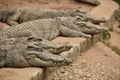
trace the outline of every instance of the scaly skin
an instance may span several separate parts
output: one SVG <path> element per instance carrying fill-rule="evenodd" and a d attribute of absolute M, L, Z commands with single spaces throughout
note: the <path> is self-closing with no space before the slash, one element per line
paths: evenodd
<path fill-rule="evenodd" d="M 22 23 L 28 21 L 39 19 L 49 18 L 62 17 L 71 17 L 69 16 L 73 17 L 77 16 L 81 17 L 81 19 L 86 21 L 87 20 L 92 22 L 93 23 L 98 23 L 105 22 L 105 19 L 101 18 L 100 19 L 95 17 L 84 11 L 79 9 L 75 10 L 68 10 L 64 11 L 66 10 L 61 11 L 49 9 L 33 8 L 19 8 L 17 9 L 6 9 L 0 10 L 0 21 L 3 22 L 4 22 L 10 25 L 16 25 L 20 23 Z"/>
<path fill-rule="evenodd" d="M 21 38 L 13 38 L 0 41 L 0 67 L 31 67 L 29 66 L 34 67 L 49 67 L 60 66 L 64 66 L 69 64 L 73 62 L 72 61 L 70 58 L 64 56 L 58 55 L 53 54 L 48 51 L 46 50 L 48 49 L 44 49 L 44 46 L 48 45 L 44 43 L 46 43 L 46 41 L 50 47 L 51 46 L 53 46 L 53 50 L 55 48 L 57 48 L 59 51 L 59 47 L 58 48 L 52 45 L 55 45 L 55 43 L 53 43 L 49 41 L 47 41 L 43 39 L 32 37 L 23 37 Z M 65 48 L 62 49 L 62 51 L 60 49 L 60 52 L 68 50 L 71 49 L 72 46 L 67 44 L 56 44 L 57 47 L 58 46 L 63 47 L 67 47 L 67 49 Z M 53 52 L 53 53 L 57 53 L 55 52 L 57 51 Z"/>
<path fill-rule="evenodd" d="M 98 34 L 103 32 L 107 32 L 108 30 L 108 28 L 104 26 L 100 26 L 100 25 L 92 23 L 91 21 L 82 21 L 80 17 L 74 17 L 76 18 L 70 17 L 61 17 L 60 20 L 62 21 L 63 25 L 64 26 L 72 30 L 73 30 L 84 33 L 85 34 L 91 34 L 89 35 L 93 34 L 91 35 Z"/>
<path fill-rule="evenodd" d="M 96 25 L 90 22 L 85 22 L 80 20 L 82 19 L 75 17 L 57 17 L 59 18 L 49 19 L 41 19 L 27 22 L 17 25 L 11 27 L 3 28 L 0 32 L 0 67 L 27 67 L 31 66 L 36 67 L 41 67 L 60 66 L 68 65 L 68 64 L 72 63 L 72 59 L 67 57 L 62 56 L 53 54 L 51 53 L 60 53 L 64 51 L 70 50 L 71 46 L 72 45 L 64 44 L 58 45 L 54 43 L 47 41 L 48 40 L 51 40 L 59 36 L 76 37 L 80 37 L 80 36 L 88 38 L 90 38 L 90 36 L 86 34 L 95 34 L 107 31 L 107 29 L 103 27 Z M 30 36 L 34 36 L 39 38 L 20 38 L 23 37 L 27 37 Z M 46 40 L 42 40 L 44 39 L 48 39 Z M 13 39 L 8 39 L 11 38 Z"/>
<path fill-rule="evenodd" d="M 36 42 L 39 41 L 39 45 L 36 45 L 42 48 L 51 53 L 56 54 L 63 53 L 61 52 L 67 51 L 71 49 L 72 45 L 71 45 L 68 43 L 61 43 L 63 44 L 58 43 L 54 43 L 47 40 L 38 38 L 31 37 L 29 38 L 28 39 L 29 42 L 36 41 Z"/>
<path fill-rule="evenodd" d="M 106 31 L 108 31 L 108 29 L 104 27 L 97 25 L 94 24 L 90 22 L 86 22 L 82 21 L 78 18 L 74 17 L 57 17 L 59 18 L 49 19 L 51 18 L 47 19 L 41 19 L 27 22 L 17 25 L 11 27 L 5 28 L 0 31 L 0 40 L 14 37 L 20 37 L 31 36 L 29 35 L 49 40 L 51 40 L 59 36 L 74 37 L 79 37 L 90 38 L 92 37 L 88 34 L 95 34 L 100 33 Z"/>

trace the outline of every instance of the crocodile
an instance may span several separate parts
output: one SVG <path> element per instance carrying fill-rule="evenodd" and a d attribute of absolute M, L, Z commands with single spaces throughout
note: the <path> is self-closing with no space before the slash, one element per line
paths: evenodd
<path fill-rule="evenodd" d="M 40 8 L 33 8 L 23 7 L 25 8 L 10 9 L 1 9 L 0 12 L 0 21 L 6 23 L 10 25 L 15 25 L 25 22 L 38 19 L 50 18 L 61 17 L 73 17 L 77 16 L 81 17 L 81 20 L 86 21 L 87 21 L 87 20 L 92 22 L 93 23 L 99 23 L 107 21 L 103 18 L 97 18 L 89 13 L 84 11 L 80 9 L 72 10 L 60 10 L 62 11 L 50 9 Z"/>
<path fill-rule="evenodd" d="M 61 44 L 50 42 L 50 41 L 35 37 L 31 37 L 31 36 L 29 37 L 12 38 L 11 38 L 3 40 L 0 41 L 0 68 L 5 67 L 20 67 L 18 68 L 23 67 L 48 67 L 65 66 L 71 64 L 73 60 L 70 58 L 66 56 L 58 55 L 52 53 L 54 53 L 61 53 L 65 51 L 70 50 L 72 47 L 72 45 L 68 44 L 64 43 L 66 44 Z M 46 48 L 46 46 L 52 48 L 50 49 Z M 53 49 L 57 49 L 57 51 L 57 52 L 56 51 L 56 50 L 51 50 Z"/>
<path fill-rule="evenodd" d="M 75 17 L 59 17 L 55 18 L 51 19 L 52 18 L 45 19 L 41 19 L 25 22 L 18 25 L 15 25 L 11 27 L 7 27 L 0 30 L 0 40 L 9 38 L 20 37 L 33 36 L 41 38 L 48 40 L 52 40 L 57 37 L 59 36 L 72 37 L 78 37 L 91 38 L 91 33 L 92 35 L 104 32 L 106 32 L 109 30 L 105 27 L 103 27 L 92 23 L 88 21 L 87 22 L 81 21 L 81 18 Z"/>

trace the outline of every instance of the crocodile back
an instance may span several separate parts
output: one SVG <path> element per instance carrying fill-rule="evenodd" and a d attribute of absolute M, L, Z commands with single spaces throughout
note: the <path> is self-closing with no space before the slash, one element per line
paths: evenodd
<path fill-rule="evenodd" d="M 56 19 L 43 19 L 41 20 L 40 18 L 39 20 L 35 20 L 27 22 L 25 22 L 21 24 L 5 28 L 0 31 L 0 38 L 1 40 L 4 39 L 15 37 L 22 37 L 26 36 L 26 32 L 27 33 L 31 34 L 31 36 L 35 36 L 41 38 L 48 39 L 46 40 L 51 40 L 58 36 L 59 34 L 59 27 L 57 26 L 60 26 L 56 23 L 58 23 Z"/>
<path fill-rule="evenodd" d="M 63 11 L 54 10 L 52 9 L 38 8 L 22 8 L 24 9 L 20 9 L 18 10 L 22 13 L 21 14 L 19 18 L 18 22 L 21 23 L 28 21 L 39 19 L 50 18 L 60 17 L 64 16 L 68 16 L 68 14 L 67 14 Z"/>

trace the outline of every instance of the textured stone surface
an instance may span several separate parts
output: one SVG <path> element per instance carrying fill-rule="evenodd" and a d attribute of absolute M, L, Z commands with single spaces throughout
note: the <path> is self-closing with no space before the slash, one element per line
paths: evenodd
<path fill-rule="evenodd" d="M 115 15 L 115 11 L 119 9 L 119 5 L 113 1 L 111 0 L 99 0 L 101 4 L 93 9 L 90 13 L 93 15 L 97 16 L 98 17 L 103 17 L 108 21 L 104 24 L 108 27 L 109 27 L 109 28 L 113 26 L 113 23 Z"/>
<path fill-rule="evenodd" d="M 43 73 L 42 75 L 43 71 L 41 68 L 1 68 L 0 71 L 0 80 L 43 80 L 39 78 L 42 78 Z"/>
<path fill-rule="evenodd" d="M 69 51 L 61 53 L 61 55 L 66 55 L 67 57 L 67 55 L 72 58 L 74 59 L 75 58 L 79 55 L 81 55 L 78 53 L 82 51 L 81 50 L 87 49 L 87 43 L 85 38 L 69 38 L 63 37 L 59 37 L 53 40 L 53 42 L 63 43 L 68 42 L 69 42 L 75 46 Z"/>

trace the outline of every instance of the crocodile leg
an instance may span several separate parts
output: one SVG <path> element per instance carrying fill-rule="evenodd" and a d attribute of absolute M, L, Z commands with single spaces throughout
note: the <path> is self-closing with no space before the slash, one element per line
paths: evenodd
<path fill-rule="evenodd" d="M 70 29 L 64 26 L 61 26 L 60 29 L 60 34 L 64 36 L 71 37 L 78 37 L 91 38 L 91 36 L 87 34 L 83 33 L 79 31 Z"/>
<path fill-rule="evenodd" d="M 63 52 L 66 51 L 70 50 L 72 47 L 72 45 L 68 43 L 54 43 L 47 40 L 33 37 L 28 38 L 28 41 L 31 42 L 39 42 L 35 45 L 41 47 L 51 53 L 57 53 L 58 54 Z"/>
<path fill-rule="evenodd" d="M 17 11 L 13 14 L 13 15 L 8 18 L 7 23 L 12 26 L 12 25 L 16 25 L 19 24 L 17 20 L 18 20 L 21 14 L 21 12 Z"/>

